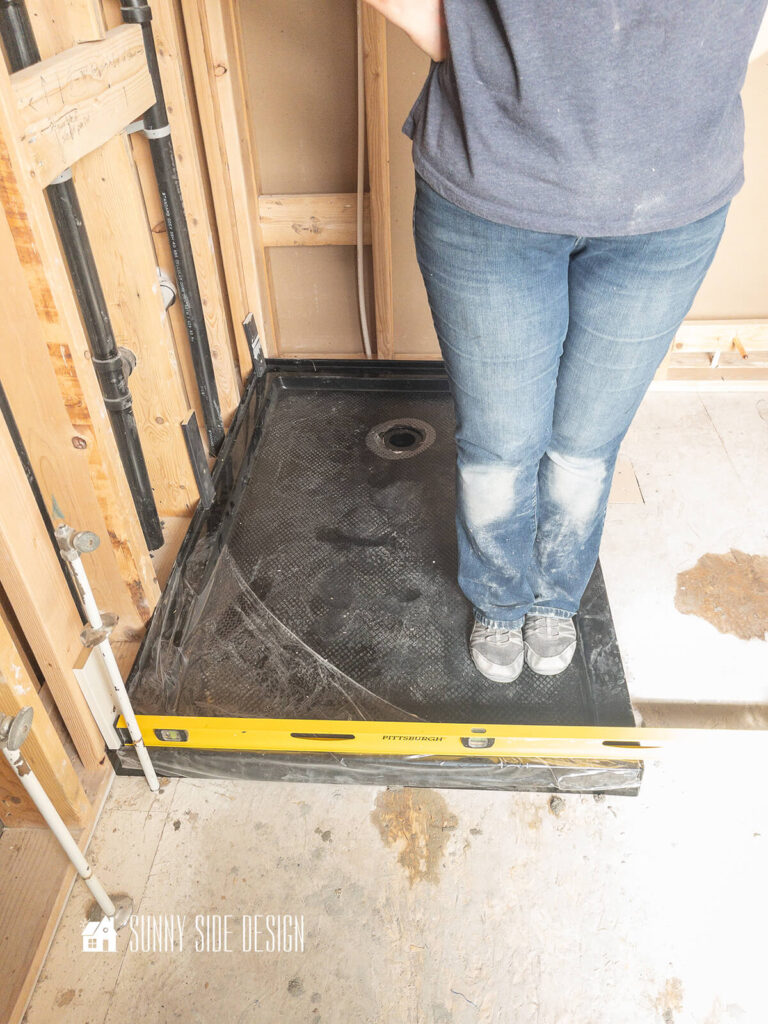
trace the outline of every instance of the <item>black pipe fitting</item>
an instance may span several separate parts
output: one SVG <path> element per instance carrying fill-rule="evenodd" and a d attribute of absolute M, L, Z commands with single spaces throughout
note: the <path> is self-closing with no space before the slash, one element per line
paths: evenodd
<path fill-rule="evenodd" d="M 101 383 L 104 403 L 109 412 L 116 412 L 130 410 L 132 406 L 131 396 L 125 382 L 125 369 L 122 357 L 118 354 L 104 359 L 92 355 L 92 362 Z"/>
<path fill-rule="evenodd" d="M 148 139 L 157 182 L 189 340 L 192 359 L 203 411 L 210 454 L 216 455 L 224 438 L 223 422 L 191 242 L 182 196 L 151 22 L 152 14 L 148 3 L 143 0 L 123 0 L 121 11 L 125 22 L 141 24 L 147 63 L 154 86 L 156 102 L 143 115 L 144 132 Z"/>
<path fill-rule="evenodd" d="M 24 0 L 0 0 L 0 32 L 10 67 L 13 72 L 40 61 L 40 55 L 25 6 Z"/>
<path fill-rule="evenodd" d="M 121 11 L 124 21 L 128 23 L 144 23 L 152 20 L 152 13 L 148 3 L 143 0 L 122 0 L 121 7 Z"/>

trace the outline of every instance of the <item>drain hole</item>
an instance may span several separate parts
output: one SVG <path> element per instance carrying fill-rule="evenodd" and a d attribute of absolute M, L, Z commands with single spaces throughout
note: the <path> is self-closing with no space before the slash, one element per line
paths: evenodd
<path fill-rule="evenodd" d="M 382 436 L 382 442 L 387 449 L 396 451 L 400 451 L 408 449 L 425 440 L 425 433 L 417 428 L 406 425 L 397 425 L 387 430 Z"/>
<path fill-rule="evenodd" d="M 367 447 L 381 458 L 393 460 L 409 458 L 420 453 L 432 445 L 436 436 L 434 428 L 424 420 L 409 417 L 402 419 L 393 419 L 377 425 L 369 431 L 366 440 Z"/>

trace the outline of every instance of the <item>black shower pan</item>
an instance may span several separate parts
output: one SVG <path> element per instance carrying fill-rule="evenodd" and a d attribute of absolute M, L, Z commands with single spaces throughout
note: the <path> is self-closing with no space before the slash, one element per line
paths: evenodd
<path fill-rule="evenodd" d="M 501 687 L 477 673 L 466 650 L 472 610 L 456 584 L 453 407 L 445 373 L 439 362 L 395 362 L 268 360 L 260 376 L 253 376 L 214 471 L 215 501 L 196 512 L 127 684 L 156 771 L 167 775 L 555 791 L 636 793 L 643 763 L 606 747 L 592 757 L 602 730 L 635 725 L 600 565 L 595 568 L 576 619 L 579 643 L 572 666 L 556 677 L 541 677 L 526 668 L 515 684 Z M 126 745 L 115 754 L 119 772 L 138 767 L 132 746 Z M 591 727 L 591 742 L 584 745 L 582 727 Z"/>

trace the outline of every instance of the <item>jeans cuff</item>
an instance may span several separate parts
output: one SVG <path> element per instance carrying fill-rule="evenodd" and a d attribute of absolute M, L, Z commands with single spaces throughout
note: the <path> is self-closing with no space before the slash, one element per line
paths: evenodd
<path fill-rule="evenodd" d="M 568 619 L 572 618 L 575 613 L 552 607 L 534 605 L 529 609 L 529 614 L 536 615 L 549 616 L 559 618 Z"/>
<path fill-rule="evenodd" d="M 508 629 L 515 629 L 523 627 L 524 615 L 513 620 L 503 620 L 492 618 L 476 608 L 474 610 L 475 620 L 480 624 L 491 628 Z"/>

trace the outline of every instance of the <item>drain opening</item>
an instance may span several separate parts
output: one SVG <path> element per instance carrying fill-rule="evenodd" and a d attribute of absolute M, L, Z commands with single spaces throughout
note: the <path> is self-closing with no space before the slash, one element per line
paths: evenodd
<path fill-rule="evenodd" d="M 366 443 L 369 449 L 379 456 L 386 459 L 402 459 L 414 456 L 425 450 L 434 442 L 436 435 L 434 428 L 424 421 L 412 418 L 392 420 L 379 424 L 370 430 L 366 438 Z"/>
<path fill-rule="evenodd" d="M 404 451 L 425 440 L 425 433 L 417 428 L 409 425 L 397 425 L 387 430 L 382 436 L 382 442 L 389 450 L 400 451 Z"/>

